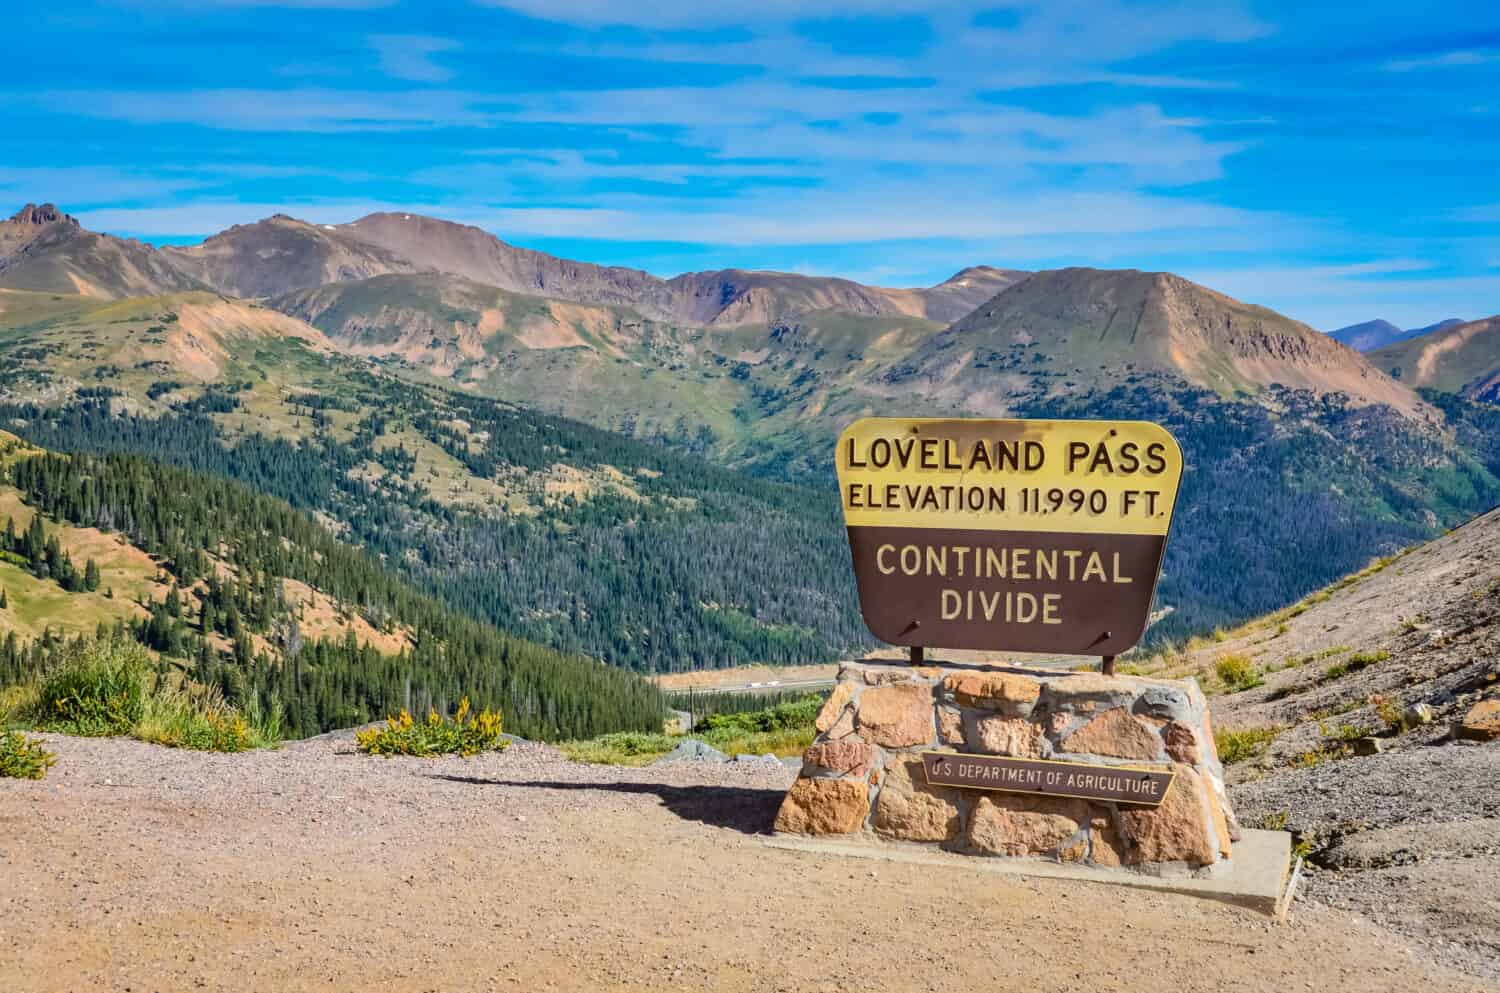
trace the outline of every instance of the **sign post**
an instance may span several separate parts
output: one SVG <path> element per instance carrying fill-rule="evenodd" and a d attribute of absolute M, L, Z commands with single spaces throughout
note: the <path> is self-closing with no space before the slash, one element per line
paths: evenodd
<path fill-rule="evenodd" d="M 862 612 L 869 629 L 883 641 L 912 648 L 915 661 L 924 647 L 1099 655 L 1111 674 L 1114 657 L 1133 646 L 1145 631 L 1183 468 L 1182 450 L 1159 424 L 1133 421 L 930 419 L 865 418 L 849 426 L 838 441 L 837 470 Z"/>

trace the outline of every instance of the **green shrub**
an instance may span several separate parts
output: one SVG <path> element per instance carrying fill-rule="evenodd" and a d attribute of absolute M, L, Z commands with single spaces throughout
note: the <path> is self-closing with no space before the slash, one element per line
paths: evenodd
<path fill-rule="evenodd" d="M 780 756 L 799 755 L 810 745 L 816 735 L 815 719 L 825 700 L 822 695 L 812 694 L 801 699 L 752 712 L 710 716 L 696 729 L 694 735 L 715 748 L 729 755 L 745 753 L 758 754 L 771 753 Z"/>
<path fill-rule="evenodd" d="M 570 760 L 580 762 L 613 765 L 638 766 L 647 764 L 671 751 L 684 739 L 660 733 L 626 731 L 607 734 L 588 740 L 565 742 L 558 746 Z"/>
<path fill-rule="evenodd" d="M 1221 761 L 1225 766 L 1257 758 L 1265 752 L 1269 745 L 1280 732 L 1280 728 L 1263 727 L 1238 730 L 1217 729 L 1214 736 L 1216 748 Z"/>
<path fill-rule="evenodd" d="M 778 704 L 760 710 L 735 713 L 719 713 L 706 716 L 694 731 L 706 736 L 716 733 L 732 735 L 745 735 L 754 733 L 780 731 L 812 725 L 823 703 L 823 696 L 812 694 L 797 700 Z"/>
<path fill-rule="evenodd" d="M 1235 653 L 1220 655 L 1215 664 L 1215 673 L 1227 689 L 1231 691 L 1245 690 L 1261 685 L 1264 681 L 1253 661 L 1246 655 Z"/>
<path fill-rule="evenodd" d="M 376 727 L 354 732 L 359 750 L 367 754 L 430 757 L 453 754 L 472 756 L 484 751 L 502 751 L 510 744 L 503 736 L 501 715 L 498 711 L 486 710 L 476 715 L 471 712 L 468 697 L 463 697 L 454 718 L 449 720 L 430 709 L 426 721 L 416 722 L 404 708 L 398 716 L 388 718 L 385 727 Z"/>
<path fill-rule="evenodd" d="M 0 778 L 16 778 L 38 780 L 44 777 L 48 768 L 55 764 L 56 756 L 44 749 L 42 741 L 27 738 L 17 731 L 0 731 Z"/>
<path fill-rule="evenodd" d="M 110 641 L 92 641 L 71 646 L 58 667 L 43 678 L 36 707 L 35 722 L 42 729 L 86 736 L 121 735 L 130 733 L 145 711 L 146 687 L 151 658 L 138 644 Z"/>
<path fill-rule="evenodd" d="M 810 723 L 803 726 L 784 728 L 776 730 L 751 733 L 718 731 L 700 736 L 706 743 L 730 756 L 745 753 L 760 755 L 768 752 L 781 757 L 801 755 L 816 737 L 816 728 Z"/>
<path fill-rule="evenodd" d="M 636 766 L 645 765 L 671 751 L 687 738 L 699 740 L 728 755 L 773 753 L 778 756 L 800 755 L 816 737 L 815 718 L 823 703 L 822 695 L 812 694 L 799 699 L 750 712 L 713 714 L 705 718 L 690 736 L 682 737 L 657 733 L 621 732 L 582 741 L 566 742 L 560 746 L 566 755 L 575 761 L 602 764 Z"/>

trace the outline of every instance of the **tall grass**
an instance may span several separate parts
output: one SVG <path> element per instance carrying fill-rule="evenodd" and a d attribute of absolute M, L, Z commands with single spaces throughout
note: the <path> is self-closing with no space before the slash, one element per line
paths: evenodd
<path fill-rule="evenodd" d="M 1245 690 L 1262 685 L 1265 681 L 1253 661 L 1247 655 L 1235 653 L 1227 653 L 1216 659 L 1214 671 L 1223 686 L 1230 692 Z"/>
<path fill-rule="evenodd" d="M 33 687 L 10 688 L 0 698 L 0 702 L 11 701 L 9 718 L 44 730 L 84 736 L 121 735 L 173 747 L 228 752 L 275 746 L 282 739 L 282 717 L 278 708 L 267 714 L 255 705 L 243 713 L 225 701 L 219 691 L 186 683 L 174 687 L 154 672 L 154 660 L 140 644 L 116 639 L 98 639 L 72 644 L 59 662 Z"/>
<path fill-rule="evenodd" d="M 582 741 L 564 743 L 561 747 L 570 758 L 582 762 L 636 766 L 647 764 L 671 751 L 687 738 L 699 740 L 728 755 L 771 753 L 781 757 L 800 755 L 816 737 L 815 719 L 824 699 L 816 693 L 755 711 L 709 715 L 690 736 L 624 732 Z"/>
<path fill-rule="evenodd" d="M 80 644 L 68 653 L 60 666 L 45 676 L 41 684 L 35 717 L 37 725 L 46 730 L 85 736 L 127 735 L 145 714 L 150 657 L 140 645 L 102 641 Z"/>
<path fill-rule="evenodd" d="M 1282 729 L 1273 727 L 1253 727 L 1240 730 L 1215 729 L 1214 733 L 1216 750 L 1223 765 L 1230 765 L 1251 760 L 1262 756 Z"/>

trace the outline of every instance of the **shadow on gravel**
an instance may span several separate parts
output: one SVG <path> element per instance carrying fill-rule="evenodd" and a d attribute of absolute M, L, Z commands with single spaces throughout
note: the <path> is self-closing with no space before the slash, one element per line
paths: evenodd
<path fill-rule="evenodd" d="M 785 790 L 706 786 L 682 787 L 651 783 L 605 782 L 514 781 L 449 775 L 440 775 L 432 777 L 471 785 L 575 791 L 592 791 L 655 795 L 670 812 L 683 819 L 752 834 L 770 834 L 778 808 L 785 795 Z"/>

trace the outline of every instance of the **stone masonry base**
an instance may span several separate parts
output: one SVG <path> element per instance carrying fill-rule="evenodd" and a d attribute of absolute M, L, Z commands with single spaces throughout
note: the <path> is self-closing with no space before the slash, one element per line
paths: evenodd
<path fill-rule="evenodd" d="M 1237 830 L 1225 793 L 1205 700 L 1196 683 L 1060 671 L 936 663 L 916 668 L 901 662 L 867 661 L 846 663 L 817 721 L 818 737 L 805 754 L 802 772 L 780 807 L 775 830 L 788 834 L 853 836 L 922 844 L 971 855 L 1043 858 L 1101 867 L 1216 874 L 1228 867 Z M 921 755 L 927 750 L 1175 770 L 1176 776 L 1160 807 L 927 785 Z"/>

